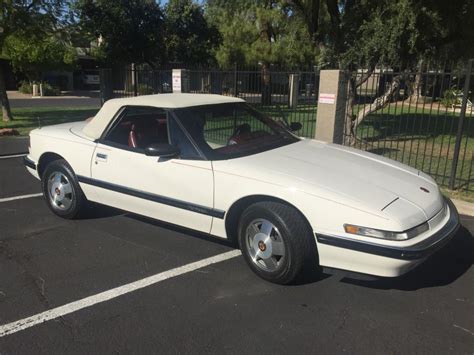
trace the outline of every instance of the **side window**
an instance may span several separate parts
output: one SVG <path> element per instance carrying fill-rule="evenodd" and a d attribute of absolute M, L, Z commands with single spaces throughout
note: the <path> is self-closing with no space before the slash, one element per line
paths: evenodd
<path fill-rule="evenodd" d="M 127 107 L 105 138 L 105 141 L 117 146 L 129 149 L 135 149 L 139 150 L 144 149 L 148 146 L 155 143 L 169 143 L 167 113 L 162 109 L 150 107 Z"/>
<path fill-rule="evenodd" d="M 197 160 L 201 160 L 202 156 L 198 153 L 197 149 L 194 145 L 189 139 L 186 135 L 183 130 L 174 118 L 170 117 L 169 122 L 169 131 L 171 143 L 176 146 L 180 149 L 180 155 L 181 159 Z"/>
<path fill-rule="evenodd" d="M 211 149 L 216 150 L 231 145 L 241 144 L 253 139 L 258 139 L 262 137 L 275 134 L 272 129 L 246 110 L 238 109 L 231 111 L 218 111 L 220 110 L 209 111 L 205 113 L 203 130 L 204 134 L 204 140 Z"/>

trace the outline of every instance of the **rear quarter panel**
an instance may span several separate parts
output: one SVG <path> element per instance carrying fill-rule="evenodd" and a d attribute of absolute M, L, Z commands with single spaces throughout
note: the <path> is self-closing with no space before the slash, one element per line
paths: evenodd
<path fill-rule="evenodd" d="M 44 169 L 44 166 L 41 166 L 41 158 L 48 153 L 53 153 L 58 155 L 65 159 L 72 168 L 76 175 L 91 176 L 91 160 L 95 151 L 96 143 L 81 136 L 75 134 L 70 130 L 71 124 L 67 125 L 61 125 L 46 127 L 32 131 L 30 134 L 30 158 L 37 163 L 39 169 Z M 91 200 L 96 200 L 94 190 L 87 185 L 80 184 L 87 198 Z"/>

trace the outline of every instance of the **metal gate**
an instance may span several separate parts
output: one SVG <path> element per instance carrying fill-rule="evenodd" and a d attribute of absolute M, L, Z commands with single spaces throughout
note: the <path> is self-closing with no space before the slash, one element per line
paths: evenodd
<path fill-rule="evenodd" d="M 465 67 L 437 68 L 423 68 L 418 71 L 402 71 L 392 68 L 377 67 L 372 73 L 368 73 L 368 69 L 360 69 L 351 72 L 352 83 L 348 89 L 352 95 L 347 102 L 346 123 L 345 128 L 346 144 L 394 159 L 423 171 L 434 177 L 438 183 L 452 189 L 473 190 L 474 124 L 474 116 L 472 104 L 472 91 L 474 84 L 472 77 L 473 59 Z M 357 81 L 363 82 L 357 86 Z"/>

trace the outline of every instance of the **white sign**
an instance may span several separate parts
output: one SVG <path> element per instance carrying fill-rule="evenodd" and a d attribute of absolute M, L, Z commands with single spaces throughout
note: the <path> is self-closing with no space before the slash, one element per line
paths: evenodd
<path fill-rule="evenodd" d="M 334 94 L 320 93 L 318 103 L 331 104 L 335 104 L 335 101 L 336 95 Z"/>
<path fill-rule="evenodd" d="M 181 93 L 181 70 L 179 69 L 173 69 L 172 74 L 172 86 L 173 92 Z"/>

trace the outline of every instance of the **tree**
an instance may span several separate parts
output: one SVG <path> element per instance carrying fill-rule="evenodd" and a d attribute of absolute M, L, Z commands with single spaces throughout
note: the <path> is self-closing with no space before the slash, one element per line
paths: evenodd
<path fill-rule="evenodd" d="M 35 42 L 38 38 L 42 38 L 45 34 L 50 33 L 59 23 L 65 11 L 65 0 L 3 0 L 0 4 L 0 100 L 2 107 L 3 120 L 6 121 L 13 119 L 6 91 L 5 72 L 5 61 L 9 59 L 5 46 L 8 42 L 10 53 L 12 52 L 12 42 L 19 39 L 26 41 Z"/>
<path fill-rule="evenodd" d="M 166 28 L 165 35 L 168 61 L 182 63 L 186 65 L 200 65 L 213 63 L 214 58 L 213 51 L 219 42 L 220 38 L 219 33 L 216 27 L 209 24 L 204 16 L 204 12 L 203 7 L 191 0 L 170 0 L 166 5 L 164 11 Z"/>
<path fill-rule="evenodd" d="M 386 106 L 400 89 L 403 83 L 411 93 L 411 100 L 417 103 L 421 96 L 422 73 L 427 67 L 427 63 L 442 65 L 443 62 L 450 61 L 454 62 L 466 59 L 474 54 L 473 48 L 470 44 L 474 39 L 474 35 L 472 25 L 468 25 L 467 19 L 474 15 L 473 1 L 454 0 L 449 2 L 438 0 L 399 0 L 395 2 L 387 1 L 367 1 L 366 6 L 354 6 L 350 9 L 351 14 L 339 14 L 343 17 L 341 28 L 344 33 L 344 26 L 349 26 L 358 30 L 346 35 L 343 41 L 346 45 L 341 52 L 342 65 L 346 64 L 363 63 L 368 69 L 364 76 L 351 78 L 351 96 L 354 97 L 357 86 L 364 82 L 373 72 L 376 64 L 387 64 L 397 67 L 400 74 L 393 78 L 392 82 L 381 96 L 374 99 L 372 103 L 352 117 L 351 124 L 352 142 L 355 138 L 355 131 L 360 124 L 369 114 Z M 418 75 L 412 76 L 407 73 L 416 71 Z M 347 113 L 352 114 L 352 104 Z"/>
<path fill-rule="evenodd" d="M 411 91 L 411 98 L 417 100 L 421 94 L 421 73 L 413 77 L 405 73 L 416 70 L 420 73 L 425 69 L 428 62 L 441 63 L 446 60 L 455 61 L 465 59 L 474 54 L 474 48 L 471 44 L 474 39 L 474 28 L 469 20 L 474 14 L 472 0 L 455 0 L 451 1 L 439 0 L 360 0 L 287 0 L 287 5 L 296 14 L 303 19 L 306 29 L 313 39 L 313 45 L 320 49 L 316 58 L 321 67 L 353 68 L 357 66 L 366 69 L 362 75 L 354 71 L 350 81 L 348 119 L 353 140 L 357 127 L 367 115 L 387 105 L 404 82 Z M 368 80 L 373 73 L 377 64 L 385 64 L 398 67 L 401 74 L 395 77 L 384 93 L 356 115 L 352 117 L 352 108 L 355 102 L 355 94 L 358 87 Z"/>
<path fill-rule="evenodd" d="M 78 0 L 75 8 L 80 26 L 89 36 L 89 40 L 101 39 L 96 55 L 101 60 L 109 64 L 129 64 L 134 63 L 139 64 L 148 63 L 152 68 L 164 61 L 166 50 L 163 42 L 164 34 L 164 17 L 159 5 L 153 0 Z"/>
<path fill-rule="evenodd" d="M 66 68 L 75 63 L 76 55 L 74 48 L 64 41 L 59 38 L 55 35 L 48 35 L 43 38 L 37 38 L 34 42 L 25 36 L 11 35 L 5 40 L 4 47 L 4 52 L 8 58 L 14 70 L 22 72 L 31 81 L 36 81 L 41 80 L 42 73 L 48 70 Z"/>
<path fill-rule="evenodd" d="M 287 8 L 284 1 L 274 0 L 238 0 L 234 1 L 216 0 L 207 0 L 206 13 L 209 20 L 219 30 L 222 40 L 216 51 L 216 57 L 220 66 L 225 67 L 232 66 L 236 63 L 247 65 L 254 65 L 258 62 L 262 63 L 290 66 L 304 65 L 313 61 L 314 53 L 309 36 L 300 18 Z"/>
<path fill-rule="evenodd" d="M 278 0 L 238 0 L 234 1 L 216 0 L 207 0 L 207 15 L 210 22 L 218 28 L 222 38 L 222 42 L 216 51 L 216 58 L 221 67 L 228 67 L 237 64 L 254 65 L 258 62 L 261 66 L 262 90 L 262 103 L 267 105 L 271 103 L 271 94 L 270 87 L 271 81 L 270 68 L 272 64 L 296 65 L 311 62 L 314 55 L 309 36 L 301 24 L 301 20 L 285 8 L 283 2 Z"/>

